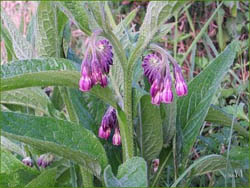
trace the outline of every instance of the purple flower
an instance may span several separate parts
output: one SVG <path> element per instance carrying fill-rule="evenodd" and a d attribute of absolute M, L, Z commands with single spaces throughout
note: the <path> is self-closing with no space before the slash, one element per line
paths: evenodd
<path fill-rule="evenodd" d="M 104 139 L 107 140 L 111 133 L 111 128 L 107 128 L 105 131 L 102 126 L 100 126 L 98 134 L 99 137 Z"/>
<path fill-rule="evenodd" d="M 112 141 L 113 145 L 116 145 L 117 146 L 121 144 L 121 138 L 119 128 L 117 128 L 119 127 L 115 128 L 115 133 L 114 133 Z"/>
<path fill-rule="evenodd" d="M 173 100 L 173 98 L 172 85 L 171 76 L 169 75 L 167 75 L 164 81 L 164 89 L 162 93 L 161 92 L 162 102 L 165 103 L 171 103 Z"/>
<path fill-rule="evenodd" d="M 22 160 L 23 164 L 24 164 L 28 166 L 32 167 L 33 165 L 32 159 L 30 157 L 26 157 Z"/>
<path fill-rule="evenodd" d="M 54 156 L 51 154 L 44 154 L 40 156 L 37 161 L 37 165 L 41 167 L 45 168 L 49 165 L 51 164 L 54 159 Z"/>
<path fill-rule="evenodd" d="M 175 86 L 176 92 L 178 96 L 183 96 L 187 95 L 188 91 L 187 85 L 183 77 L 181 70 L 181 68 L 176 64 L 174 67 L 175 84 Z"/>
<path fill-rule="evenodd" d="M 113 63 L 113 56 L 112 47 L 109 42 L 109 41 L 105 39 L 97 41 L 96 40 L 97 35 L 95 32 L 87 41 L 86 46 L 87 44 L 87 49 L 84 55 L 84 58 L 82 62 L 81 71 L 81 77 L 79 81 L 79 89 L 84 92 L 89 91 L 94 85 L 99 84 L 103 87 L 106 87 L 108 83 L 107 75 L 110 71 L 110 67 Z"/>
<path fill-rule="evenodd" d="M 160 103 L 171 103 L 173 100 L 172 83 L 172 79 L 170 71 L 169 62 L 173 63 L 174 68 L 175 84 L 176 92 L 178 96 L 183 96 L 187 95 L 187 85 L 184 79 L 180 68 L 177 63 L 166 51 L 162 49 L 156 53 L 152 53 L 147 55 L 143 60 L 142 67 L 143 67 L 145 76 L 147 77 L 151 85 L 150 92 L 152 98 L 151 99 L 151 103 L 156 105 L 160 105 Z"/>

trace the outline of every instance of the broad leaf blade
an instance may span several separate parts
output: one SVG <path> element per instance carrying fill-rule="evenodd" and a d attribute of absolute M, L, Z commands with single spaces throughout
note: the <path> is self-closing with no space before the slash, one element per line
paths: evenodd
<path fill-rule="evenodd" d="M 161 115 L 163 123 L 162 125 L 163 127 L 163 143 L 165 147 L 168 147 L 169 144 L 175 134 L 176 130 L 176 110 L 177 112 L 176 103 L 176 99 L 174 99 L 174 101 L 170 104 L 162 104 L 161 107 Z"/>
<path fill-rule="evenodd" d="M 25 187 L 53 187 L 55 185 L 56 175 L 57 170 L 56 168 L 52 168 L 42 172 L 40 175 L 27 184 Z"/>
<path fill-rule="evenodd" d="M 73 88 L 79 88 L 78 84 L 80 77 L 80 72 L 76 71 L 74 64 L 72 61 L 60 58 L 45 58 L 41 59 L 36 59 L 17 61 L 12 62 L 1 66 L 1 76 L 2 78 L 0 87 L 2 91 L 6 91 L 21 88 L 41 86 L 45 87 L 46 86 L 65 86 Z M 90 93 L 94 95 L 116 108 L 116 101 L 112 91 L 109 87 L 103 88 L 100 86 L 96 86 L 91 89 Z"/>
<path fill-rule="evenodd" d="M 52 118 L 44 117 L 31 116 L 17 113 L 3 112 L 1 121 L 2 133 L 5 137 L 15 139 L 30 145 L 39 149 L 46 152 L 51 152 L 64 157 L 68 159 L 73 160 L 82 165 L 88 170 L 89 170 L 98 177 L 100 177 L 101 172 L 107 165 L 107 160 L 106 156 L 105 151 L 98 139 L 97 139 L 93 133 L 87 130 L 76 124 L 69 122 Z"/>
<path fill-rule="evenodd" d="M 37 33 L 36 40 L 36 45 L 38 52 L 38 56 L 51 57 L 60 57 L 60 53 L 61 45 L 60 47 L 61 42 L 59 37 L 59 33 L 57 30 L 57 25 L 56 8 L 52 2 L 41 1 L 37 9 L 37 18 L 36 29 Z"/>
<path fill-rule="evenodd" d="M 25 185 L 34 178 L 39 175 L 39 173 L 35 168 L 31 168 L 25 165 L 13 155 L 9 152 L 5 150 L 2 149 L 1 151 L 1 155 L 0 182 L 1 188 L 2 186 L 4 187 L 8 186 L 9 187 L 23 186 Z M 9 180 L 5 182 L 5 179 Z"/>
<path fill-rule="evenodd" d="M 33 109 L 38 111 L 38 112 L 43 114 L 50 115 L 50 113 L 49 111 L 51 110 L 52 104 L 49 98 L 44 92 L 42 89 L 38 88 L 23 88 L 25 89 L 20 89 L 12 91 L 6 91 L 1 93 L 1 97 L 0 102 L 2 104 L 8 104 L 26 106 Z"/>
<path fill-rule="evenodd" d="M 148 95 L 146 95 L 141 98 L 140 118 L 141 116 L 140 124 L 137 129 L 138 133 L 138 138 L 142 155 L 143 157 L 146 161 L 150 161 L 158 157 L 159 154 L 162 148 L 163 143 L 162 124 L 160 110 L 160 108 L 152 104 L 151 103 L 151 97 Z"/>
<path fill-rule="evenodd" d="M 207 66 L 207 68 L 191 81 L 188 86 L 189 92 L 187 96 L 178 99 L 177 104 L 177 123 L 180 124 L 183 130 L 184 140 L 183 147 L 184 157 L 187 157 L 194 143 L 208 111 L 214 95 L 222 80 L 229 69 L 229 67 L 233 64 L 236 53 L 237 45 L 237 41 L 234 41 L 215 59 Z"/>
<path fill-rule="evenodd" d="M 73 20 L 76 25 L 84 32 L 88 35 L 92 34 L 90 28 L 89 30 L 88 17 L 83 5 L 83 2 L 77 1 L 60 1 L 62 2 L 58 2 L 59 8 L 72 20 Z"/>
<path fill-rule="evenodd" d="M 147 167 L 146 162 L 142 159 L 144 158 L 137 157 L 133 157 L 121 165 L 119 167 L 117 176 L 116 178 L 113 174 L 110 166 L 107 166 L 104 172 L 104 181 L 106 186 L 111 187 L 147 187 L 148 184 L 147 179 Z"/>
<path fill-rule="evenodd" d="M 3 20 L 4 24 L 6 27 L 8 31 L 11 38 L 13 47 L 16 55 L 19 59 L 28 59 L 32 57 L 32 49 L 30 44 L 22 35 L 17 29 L 14 24 L 10 19 L 9 17 L 4 10 L 3 8 L 1 11 L 1 19 Z"/>

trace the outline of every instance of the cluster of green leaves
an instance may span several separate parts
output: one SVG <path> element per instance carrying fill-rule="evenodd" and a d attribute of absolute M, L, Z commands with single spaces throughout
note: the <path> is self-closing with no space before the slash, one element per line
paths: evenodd
<path fill-rule="evenodd" d="M 107 2 L 82 2 L 78 1 L 56 2 L 43 1 L 38 3 L 37 12 L 33 17 L 28 27 L 29 31 L 25 37 L 17 30 L 11 20 L 3 10 L 1 16 L 2 29 L 1 33 L 6 44 L 9 62 L 1 66 L 1 123 L 2 147 L 0 179 L 0 185 L 9 187 L 18 186 L 81 186 L 90 187 L 94 185 L 100 185 L 110 187 L 142 187 L 159 185 L 161 178 L 165 176 L 164 171 L 168 168 L 173 168 L 170 185 L 175 186 L 182 184 L 188 186 L 195 177 L 212 172 L 218 172 L 231 171 L 236 168 L 240 170 L 244 168 L 241 164 L 247 151 L 234 147 L 230 153 L 230 161 L 223 155 L 211 153 L 196 160 L 191 160 L 190 151 L 195 145 L 198 137 L 205 121 L 229 127 L 233 127 L 244 139 L 248 139 L 248 135 L 242 125 L 229 115 L 227 110 L 212 106 L 213 99 L 224 77 L 233 63 L 238 49 L 238 41 L 234 41 L 226 47 L 224 51 L 211 61 L 207 67 L 188 83 L 189 92 L 187 96 L 182 98 L 176 98 L 172 104 L 157 106 L 151 104 L 146 81 L 142 76 L 141 63 L 141 56 L 151 42 L 158 41 L 159 37 L 167 34 L 174 23 L 165 23 L 178 12 L 183 11 L 188 2 L 149 2 L 144 20 L 138 32 L 129 27 L 136 14 L 136 10 L 132 11 L 117 25 Z M 96 29 L 102 29 L 102 35 L 111 41 L 114 51 L 114 64 L 109 76 L 110 84 L 105 88 L 96 85 L 89 93 L 83 93 L 78 90 L 78 82 L 80 77 L 79 66 L 79 59 L 70 45 L 71 32 L 67 30 L 71 21 L 88 36 Z M 97 138 L 97 131 L 103 114 L 108 105 L 113 106 L 117 111 L 122 140 L 122 147 L 116 147 Z M 42 153 L 52 152 L 56 156 L 56 160 L 50 168 L 43 169 L 27 167 L 20 162 L 20 158 L 29 155 L 35 160 Z M 219 5 L 211 18 L 201 31 L 190 47 L 194 46 L 203 35 L 209 23 L 220 9 Z M 154 173 L 152 167 L 152 160 L 157 158 L 161 159 L 158 171 Z M 45 94 L 49 89 L 49 95 Z"/>

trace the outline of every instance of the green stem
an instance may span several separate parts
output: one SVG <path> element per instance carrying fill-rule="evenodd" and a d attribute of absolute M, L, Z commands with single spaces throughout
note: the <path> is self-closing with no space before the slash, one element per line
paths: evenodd
<path fill-rule="evenodd" d="M 80 168 L 80 169 L 82 177 L 83 183 L 83 187 L 94 187 L 93 180 L 93 175 L 82 167 L 81 165 Z"/>

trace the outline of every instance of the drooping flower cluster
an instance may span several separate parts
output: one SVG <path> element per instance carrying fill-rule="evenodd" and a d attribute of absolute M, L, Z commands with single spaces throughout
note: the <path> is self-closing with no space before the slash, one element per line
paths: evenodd
<path fill-rule="evenodd" d="M 110 67 L 113 63 L 113 59 L 112 47 L 107 39 L 97 40 L 96 37 L 97 33 L 95 33 L 87 40 L 86 45 L 87 47 L 84 56 L 81 67 L 81 77 L 79 81 L 79 89 L 84 92 L 89 91 L 94 85 L 99 84 L 103 87 L 106 87 L 108 83 L 107 74 L 109 73 Z"/>
<path fill-rule="evenodd" d="M 37 164 L 40 168 L 41 167 L 45 168 L 53 162 L 54 158 L 55 157 L 51 154 L 43 154 L 38 158 L 37 163 Z"/>
<path fill-rule="evenodd" d="M 109 107 L 102 119 L 101 125 L 99 129 L 98 135 L 99 137 L 107 140 L 111 134 L 112 129 L 114 129 L 114 134 L 112 140 L 113 145 L 120 145 L 121 143 L 121 139 L 119 127 L 117 118 L 116 111 L 113 107 Z"/>
<path fill-rule="evenodd" d="M 150 92 L 150 93 L 152 97 L 151 102 L 156 105 L 160 105 L 161 101 L 163 103 L 171 103 L 173 100 L 172 83 L 172 79 L 170 71 L 169 62 L 168 58 L 166 57 L 161 57 L 165 55 L 155 53 L 151 53 L 146 56 L 143 60 L 142 67 L 143 67 L 145 76 L 147 77 L 151 85 Z M 173 62 L 172 61 L 173 66 L 175 82 L 175 86 L 176 94 L 179 96 L 183 96 L 187 95 L 188 90 L 187 89 L 187 85 L 184 79 L 182 74 L 181 69 L 177 63 Z"/>
<path fill-rule="evenodd" d="M 23 164 L 25 164 L 27 166 L 32 167 L 33 165 L 32 159 L 30 157 L 26 157 L 22 160 Z"/>

